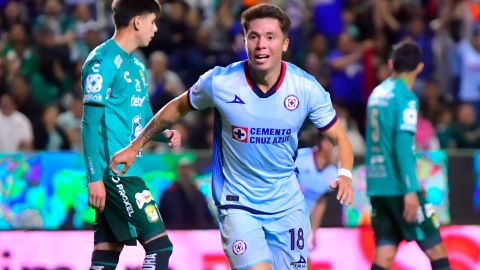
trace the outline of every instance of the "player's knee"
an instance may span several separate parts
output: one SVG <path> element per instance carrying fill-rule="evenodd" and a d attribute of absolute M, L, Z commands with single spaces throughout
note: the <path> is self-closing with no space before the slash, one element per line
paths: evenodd
<path fill-rule="evenodd" d="M 142 269 L 146 269 L 167 270 L 168 268 L 168 262 L 173 250 L 173 246 L 167 235 L 151 240 L 147 243 L 143 244 L 146 253 Z"/>
<path fill-rule="evenodd" d="M 115 251 L 120 252 L 122 251 L 124 246 L 123 244 L 106 242 L 103 242 L 95 244 L 94 249 L 95 250 L 100 250 Z"/>
<path fill-rule="evenodd" d="M 395 246 L 391 246 L 389 245 L 387 246 L 381 246 L 376 248 L 375 250 L 374 261 L 374 265 L 388 269 L 392 264 L 394 260 L 396 253 L 397 250 Z"/>

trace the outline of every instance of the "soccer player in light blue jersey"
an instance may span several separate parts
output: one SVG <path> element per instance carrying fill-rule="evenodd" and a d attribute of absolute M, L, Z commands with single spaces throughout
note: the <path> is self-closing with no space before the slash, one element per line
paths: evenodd
<path fill-rule="evenodd" d="M 315 146 L 299 149 L 297 158 L 295 162 L 298 172 L 298 179 L 301 190 L 304 196 L 308 212 L 310 215 L 310 220 L 312 229 L 312 233 L 310 237 L 310 249 L 313 250 L 316 246 L 316 231 L 320 226 L 326 209 L 328 196 L 334 191 L 330 187 L 331 182 L 335 180 L 339 171 L 335 165 L 333 149 L 331 144 L 325 136 L 321 135 L 316 140 Z"/>
<path fill-rule="evenodd" d="M 248 60 L 234 63 L 226 67 L 216 67 L 206 73 L 184 94 L 173 100 L 160 110 L 131 144 L 114 155 L 109 166 L 114 173 L 125 173 L 133 163 L 138 152 L 152 137 L 189 111 L 211 107 L 215 108 L 214 142 L 212 164 L 213 170 L 212 191 L 219 214 L 218 218 L 224 250 L 233 269 L 263 270 L 272 269 L 305 269 L 308 250 L 306 243 L 310 233 L 310 224 L 308 214 L 295 171 L 295 158 L 297 154 L 298 132 L 306 117 L 339 147 L 340 170 L 331 186 L 338 190 L 337 198 L 345 205 L 351 204 L 353 197 L 351 170 L 353 163 L 352 149 L 349 140 L 338 122 L 328 94 L 314 78 L 293 64 L 282 61 L 282 54 L 287 50 L 289 42 L 287 35 L 291 22 L 287 14 L 277 6 L 269 4 L 260 4 L 243 11 L 242 18 Z M 120 164 L 125 164 L 121 172 L 116 166 Z"/>

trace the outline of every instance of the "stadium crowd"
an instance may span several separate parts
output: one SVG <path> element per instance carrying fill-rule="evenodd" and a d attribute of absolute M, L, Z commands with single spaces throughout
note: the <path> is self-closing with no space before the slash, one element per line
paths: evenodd
<path fill-rule="evenodd" d="M 422 47 L 426 67 L 413 87 L 421 102 L 416 139 L 418 149 L 480 148 L 480 2 L 472 0 L 275 0 L 266 1 L 244 0 L 164 0 L 162 13 L 158 21 L 158 31 L 150 45 L 135 53 L 148 63 L 150 100 L 154 112 L 187 89 L 202 74 L 212 67 L 246 59 L 243 37 L 239 17 L 242 10 L 259 2 L 275 3 L 284 8 L 293 19 L 289 52 L 286 59 L 313 74 L 331 95 L 339 117 L 351 140 L 356 154 L 365 154 L 364 134 L 366 101 L 374 86 L 390 75 L 387 62 L 391 45 L 405 39 L 414 40 Z M 82 115 L 81 67 L 91 49 L 113 35 L 113 25 L 110 14 L 110 1 L 78 0 L 0 0 L 0 152 L 42 150 L 51 151 L 70 150 L 82 152 L 80 126 Z M 212 146 L 213 128 L 213 111 L 201 111 L 192 113 L 174 126 L 183 136 L 183 147 L 187 149 L 208 149 Z M 301 139 L 301 145 L 310 145 L 316 131 L 306 124 Z M 150 151 L 167 151 L 164 145 L 151 145 Z"/>

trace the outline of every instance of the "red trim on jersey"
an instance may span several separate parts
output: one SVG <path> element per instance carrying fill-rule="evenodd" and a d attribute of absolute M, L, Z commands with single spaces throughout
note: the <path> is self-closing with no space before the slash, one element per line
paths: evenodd
<path fill-rule="evenodd" d="M 248 60 L 245 60 L 244 63 L 244 74 L 248 84 L 251 89 L 252 87 L 252 81 L 251 83 L 250 78 L 248 70 Z"/>
<path fill-rule="evenodd" d="M 284 80 L 286 73 L 286 68 L 287 68 L 285 63 L 283 60 L 281 63 L 281 73 L 279 78 L 276 84 L 276 90 L 278 90 L 282 84 Z"/>

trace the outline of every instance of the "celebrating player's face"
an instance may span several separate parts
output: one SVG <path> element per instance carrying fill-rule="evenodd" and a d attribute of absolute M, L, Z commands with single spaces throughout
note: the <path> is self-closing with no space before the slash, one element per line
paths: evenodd
<path fill-rule="evenodd" d="M 155 21 L 157 16 L 153 13 L 149 13 L 148 15 L 138 16 L 136 24 L 137 29 L 138 29 L 137 33 L 140 47 L 148 46 L 148 45 L 152 39 L 156 31 L 158 30 Z"/>
<path fill-rule="evenodd" d="M 284 35 L 280 27 L 280 24 L 278 20 L 274 18 L 263 18 L 252 20 L 249 24 L 249 29 L 245 36 L 246 48 L 250 64 L 251 64 L 253 68 L 257 70 L 268 71 L 272 70 L 277 67 L 279 67 L 282 59 L 282 53 L 287 50 L 289 41 Z"/>

